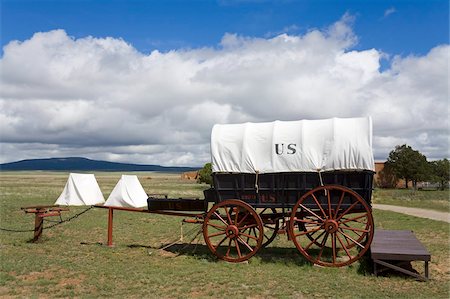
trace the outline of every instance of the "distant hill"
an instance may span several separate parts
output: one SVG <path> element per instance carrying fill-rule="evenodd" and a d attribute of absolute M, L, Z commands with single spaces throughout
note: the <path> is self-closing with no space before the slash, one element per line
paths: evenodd
<path fill-rule="evenodd" d="M 146 165 L 122 163 L 95 160 L 79 157 L 70 157 L 66 158 L 31 159 L 8 163 L 0 164 L 0 171 L 15 171 L 36 170 L 59 171 L 136 171 L 148 171 L 171 172 L 184 172 L 197 170 L 202 167 L 195 168 L 191 167 L 167 167 L 156 165 Z"/>

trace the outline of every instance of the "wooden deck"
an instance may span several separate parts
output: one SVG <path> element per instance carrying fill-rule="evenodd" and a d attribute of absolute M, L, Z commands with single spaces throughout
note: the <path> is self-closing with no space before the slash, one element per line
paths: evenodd
<path fill-rule="evenodd" d="M 431 259 L 431 255 L 423 245 L 415 236 L 412 231 L 404 230 L 376 230 L 374 236 L 371 246 L 371 254 L 374 264 L 374 274 L 376 275 L 388 269 L 393 269 L 421 280 L 429 280 L 429 273 L 428 264 Z M 414 272 L 407 268 L 411 261 L 424 261 L 425 275 L 423 276 Z"/>

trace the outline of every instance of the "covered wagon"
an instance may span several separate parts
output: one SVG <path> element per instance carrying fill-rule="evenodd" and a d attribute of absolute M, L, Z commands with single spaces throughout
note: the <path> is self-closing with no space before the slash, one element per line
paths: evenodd
<path fill-rule="evenodd" d="M 248 259 L 273 241 L 277 234 L 284 233 L 308 260 L 318 265 L 338 267 L 353 263 L 366 253 L 373 237 L 374 228 L 371 210 L 371 201 L 374 166 L 372 147 L 372 124 L 370 118 L 335 118 L 323 120 L 278 121 L 273 122 L 215 125 L 211 135 L 211 146 L 213 186 L 204 192 L 205 196 L 202 206 L 204 210 L 202 217 L 204 239 L 211 252 L 221 259 L 232 262 L 240 262 Z M 161 209 L 161 203 L 149 197 L 149 210 Z"/>

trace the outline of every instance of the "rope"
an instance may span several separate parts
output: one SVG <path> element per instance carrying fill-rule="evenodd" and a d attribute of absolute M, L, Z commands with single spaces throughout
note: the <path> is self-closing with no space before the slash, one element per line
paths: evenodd
<path fill-rule="evenodd" d="M 182 241 L 182 237 L 180 237 L 167 245 L 163 247 L 159 248 L 159 250 L 164 250 L 176 244 L 177 242 Z M 195 225 L 194 227 L 187 232 L 185 233 L 185 237 L 189 237 L 188 236 L 193 234 L 198 228 L 199 227 Z M 198 232 L 197 235 L 193 238 L 196 238 L 197 237 L 199 233 Z M 199 232 L 203 231 L 200 229 L 199 229 Z M 192 239 L 190 242 L 191 242 L 194 240 Z M 182 223 L 181 225 L 183 225 Z"/>
<path fill-rule="evenodd" d="M 324 186 L 323 181 L 321 174 L 321 170 L 319 169 L 317 169 L 319 177 L 320 185 L 320 186 Z"/>
<path fill-rule="evenodd" d="M 320 186 L 324 186 L 322 177 L 321 173 L 321 169 L 317 169 L 319 177 L 320 185 Z M 325 188 L 324 191 L 325 196 L 327 196 L 327 191 Z"/>
<path fill-rule="evenodd" d="M 60 225 L 66 222 L 68 222 L 78 217 L 93 208 L 93 206 L 90 207 L 64 220 L 63 220 L 60 215 L 60 221 L 48 220 L 44 219 L 44 221 L 52 222 L 56 222 L 54 224 L 47 226 L 43 227 L 43 229 L 47 229 L 52 228 L 58 225 Z M 36 230 L 34 229 L 19 229 L 1 228 L 0 226 L 0 231 L 13 232 L 33 232 Z M 41 229 L 41 227 L 37 228 L 40 229 Z"/>
<path fill-rule="evenodd" d="M 256 174 L 255 179 L 255 185 L 256 193 L 259 193 L 258 179 L 259 177 L 259 171 L 256 171 L 255 174 Z"/>

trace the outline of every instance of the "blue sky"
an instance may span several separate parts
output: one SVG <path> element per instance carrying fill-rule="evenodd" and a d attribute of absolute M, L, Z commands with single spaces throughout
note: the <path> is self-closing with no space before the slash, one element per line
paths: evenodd
<path fill-rule="evenodd" d="M 394 147 L 405 143 L 422 152 L 430 159 L 449 157 L 449 73 L 449 1 L 293 1 L 236 0 L 202 1 L 15 1 L 1 0 L 0 113 L 0 162 L 10 162 L 22 159 L 77 156 L 114 161 L 179 166 L 198 166 L 210 161 L 210 135 L 213 124 L 370 116 L 373 120 L 373 147 L 375 159 L 383 162 Z"/>
<path fill-rule="evenodd" d="M 347 12 L 355 17 L 354 31 L 360 40 L 354 49 L 366 49 L 375 48 L 390 54 L 408 55 L 425 53 L 438 44 L 448 43 L 449 33 L 449 1 L 426 0 L 408 1 L 347 1 L 320 1 L 269 1 L 259 0 L 179 1 L 172 0 L 164 1 L 98 1 L 82 0 L 42 1 L 2 0 L 2 46 L 15 39 L 20 40 L 28 39 L 36 32 L 63 28 L 68 34 L 77 38 L 87 36 L 104 37 L 108 36 L 122 38 L 142 52 L 148 52 L 155 49 L 162 51 L 183 48 L 193 48 L 217 45 L 225 33 L 236 33 L 240 35 L 255 37 L 268 37 L 284 32 L 292 34 L 300 34 L 315 28 L 323 28 L 334 22 Z"/>

